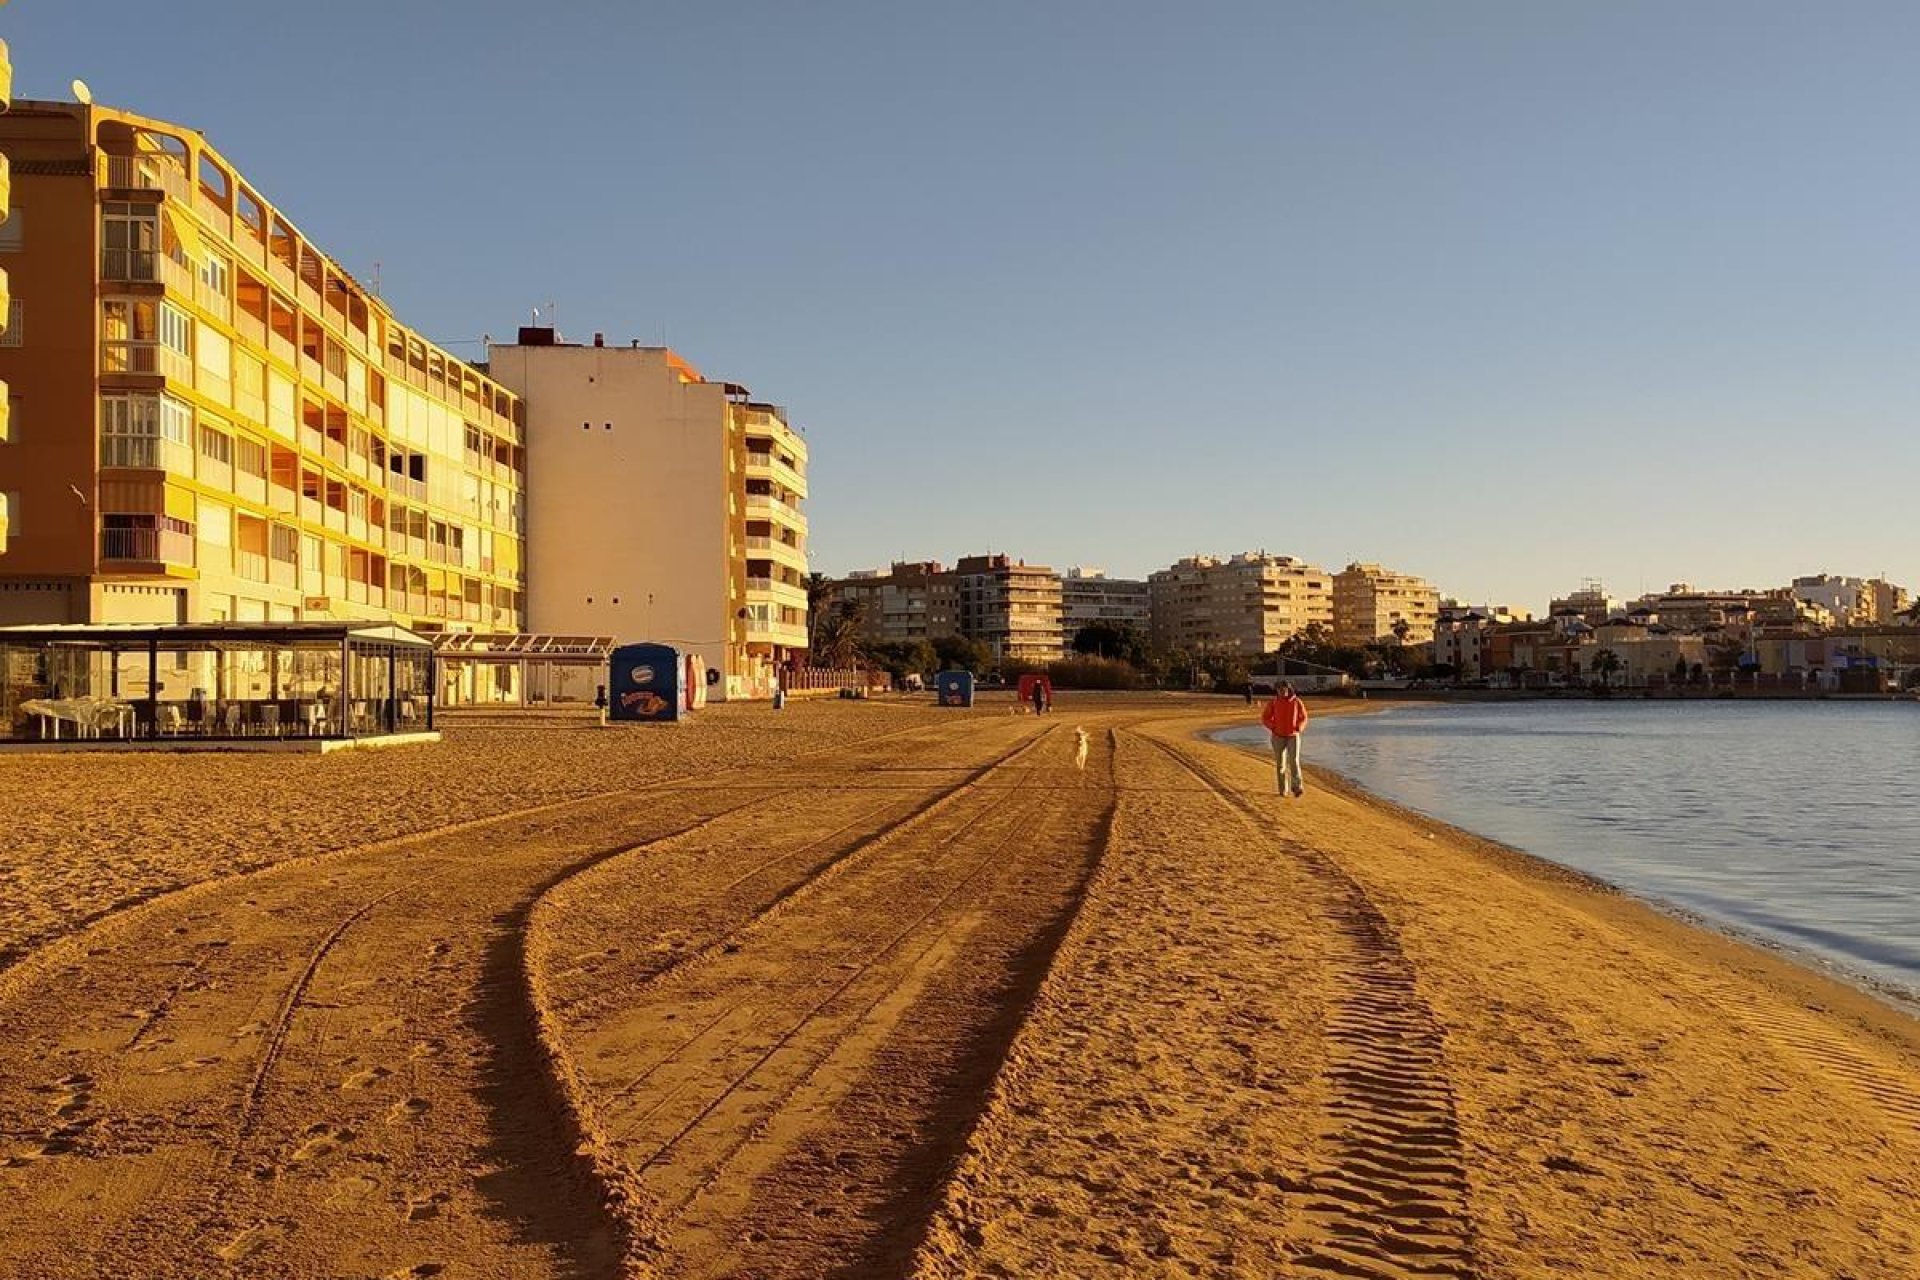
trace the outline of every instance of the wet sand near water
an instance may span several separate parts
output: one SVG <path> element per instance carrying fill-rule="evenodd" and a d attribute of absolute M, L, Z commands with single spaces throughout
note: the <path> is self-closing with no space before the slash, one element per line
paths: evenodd
<path fill-rule="evenodd" d="M 1312 778 L 1304 801 L 1273 796 L 1271 763 L 1192 737 L 1242 710 L 1217 700 L 1065 697 L 1049 719 L 891 704 L 732 708 L 675 730 L 456 728 L 440 749 L 326 758 L 37 757 L 0 760 L 0 793 L 29 818 L 0 832 L 0 882 L 15 959 L 0 971 L 0 1276 L 352 1276 L 1901 1276 L 1920 1268 L 1911 1207 L 1920 1184 L 1920 1028 L 1901 1014 L 1775 957 L 1681 924 L 1586 882 Z M 1086 771 L 1072 767 L 1072 727 L 1093 738 Z"/>

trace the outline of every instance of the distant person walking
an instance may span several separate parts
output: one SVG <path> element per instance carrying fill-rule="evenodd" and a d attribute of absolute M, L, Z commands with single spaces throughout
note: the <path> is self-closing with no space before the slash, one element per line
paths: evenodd
<path fill-rule="evenodd" d="M 1031 697 L 1034 713 L 1037 717 L 1045 713 L 1047 698 L 1045 685 L 1042 681 L 1035 679 L 1031 687 Z"/>
<path fill-rule="evenodd" d="M 1270 733 L 1276 762 L 1279 790 L 1283 796 L 1301 797 L 1304 791 L 1300 763 L 1300 740 L 1310 718 L 1307 709 L 1289 682 L 1281 682 L 1277 687 L 1276 695 L 1263 710 L 1261 721 Z"/>

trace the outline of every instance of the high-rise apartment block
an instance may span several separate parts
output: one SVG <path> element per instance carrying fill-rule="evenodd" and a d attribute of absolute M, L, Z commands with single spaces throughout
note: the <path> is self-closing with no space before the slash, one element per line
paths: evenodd
<path fill-rule="evenodd" d="M 1591 626 L 1599 626 L 1622 611 L 1622 601 L 1608 594 L 1602 582 L 1596 579 L 1588 579 L 1579 588 L 1564 597 L 1552 598 L 1549 607 L 1549 616 L 1564 617 L 1578 617 Z"/>
<path fill-rule="evenodd" d="M 1147 583 L 1143 580 L 1108 578 L 1102 569 L 1091 567 L 1072 567 L 1061 577 L 1063 638 L 1069 646 L 1081 628 L 1098 623 L 1131 626 L 1144 632 L 1150 627 L 1150 597 Z"/>
<path fill-rule="evenodd" d="M 8 533 L 0 574 L 0 622 L 152 622 L 372 618 L 431 628 L 472 624 L 517 631 L 523 624 L 522 491 L 527 462 L 520 401 L 500 384 L 401 325 L 386 304 L 322 251 L 193 129 L 88 104 L 21 101 L 0 122 L 12 183 L 0 253 L 13 287 L 0 361 L 14 413 L 0 434 Z"/>
<path fill-rule="evenodd" d="M 1439 593 L 1424 579 L 1382 568 L 1379 564 L 1354 562 L 1332 578 L 1333 629 L 1335 644 L 1361 646 L 1390 639 L 1423 644 L 1432 637 L 1439 611 Z"/>
<path fill-rule="evenodd" d="M 1909 606 L 1908 594 L 1905 589 L 1883 579 L 1868 579 L 1823 574 L 1795 578 L 1790 589 L 1795 598 L 1824 609 L 1842 626 L 1892 625 Z"/>
<path fill-rule="evenodd" d="M 893 563 L 885 574 L 877 570 L 858 571 L 832 584 L 833 603 L 852 608 L 865 638 L 878 643 L 908 643 L 933 640 L 960 634 L 959 578 L 936 561 Z"/>
<path fill-rule="evenodd" d="M 653 639 L 698 653 L 717 677 L 717 697 L 753 697 L 769 693 L 776 673 L 808 645 L 806 444 L 778 406 L 756 401 L 739 385 L 706 379 L 688 362 L 666 348 L 563 344 L 551 328 L 524 328 L 516 344 L 489 347 L 488 370 L 527 404 L 527 446 L 537 460 L 528 477 L 529 619 L 533 631 Z"/>
<path fill-rule="evenodd" d="M 1208 556 L 1192 556 L 1149 576 L 1152 636 L 1157 645 L 1203 653 L 1231 653 L 1253 656 L 1272 652 L 1289 637 L 1311 625 L 1331 626 L 1333 619 L 1331 578 L 1325 570 L 1285 556 L 1262 553 L 1241 553 L 1225 560 Z"/>
<path fill-rule="evenodd" d="M 987 646 L 995 657 L 1024 663 L 1046 663 L 1063 658 L 1061 579 L 1051 568 L 1026 564 L 1003 555 L 961 557 L 954 570 L 959 581 L 960 633 Z"/>

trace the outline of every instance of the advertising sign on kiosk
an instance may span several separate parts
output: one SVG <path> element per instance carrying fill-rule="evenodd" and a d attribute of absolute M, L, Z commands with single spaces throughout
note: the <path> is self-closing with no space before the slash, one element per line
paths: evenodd
<path fill-rule="evenodd" d="M 636 643 L 614 648 L 609 659 L 609 692 L 607 714 L 609 721 L 642 722 L 676 722 L 690 706 L 692 691 L 685 678 L 688 670 L 697 670 L 696 659 L 664 644 Z"/>
<path fill-rule="evenodd" d="M 974 676 L 968 671 L 945 671 L 934 675 L 934 685 L 937 705 L 945 707 L 970 707 L 974 705 Z"/>

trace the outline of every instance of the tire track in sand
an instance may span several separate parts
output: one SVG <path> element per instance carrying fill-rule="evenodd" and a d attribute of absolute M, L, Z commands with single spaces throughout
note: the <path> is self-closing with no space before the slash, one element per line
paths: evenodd
<path fill-rule="evenodd" d="M 1318 1239 L 1295 1263 L 1302 1271 L 1365 1280 L 1448 1277 L 1465 1280 L 1476 1275 L 1465 1163 L 1445 1064 L 1445 1031 L 1418 991 L 1416 976 L 1391 924 L 1355 878 L 1323 851 L 1272 835 L 1270 816 L 1181 748 L 1140 733 L 1195 778 L 1261 842 L 1275 844 L 1309 868 L 1328 892 L 1321 908 L 1346 945 L 1333 973 L 1342 994 L 1327 1024 L 1329 1112 L 1335 1123 L 1324 1137 L 1334 1163 L 1308 1178 L 1302 1208 Z"/>
<path fill-rule="evenodd" d="M 673 1274 L 761 1274 L 752 1245 L 766 1235 L 741 1229 L 742 1218 L 764 1217 L 764 1198 L 747 1190 L 812 1136 L 834 1127 L 841 1099 L 858 1086 L 909 1008 L 968 948 L 996 884 L 1023 867 L 1012 847 L 1045 848 L 1054 819 L 1063 811 L 1029 785 L 1046 763 L 1015 764 L 1059 741 L 1051 728 L 970 775 L 963 783 L 838 855 L 816 873 L 702 949 L 697 962 L 677 965 L 640 985 L 621 1026 L 561 1026 L 556 1034 L 575 1045 L 576 1086 L 602 1140 L 609 1176 L 625 1185 L 646 1248 L 632 1260 L 639 1266 L 668 1259 Z M 805 1275 L 805 1244 L 790 1239 L 778 1265 Z M 833 1161 L 844 1184 L 861 1158 L 843 1149 Z M 923 1220 L 909 1210 L 885 1234 L 919 1230 Z M 994 796 L 985 784 L 1019 767 L 1022 775 Z M 915 1123 L 904 1108 L 887 1119 L 895 1129 Z M 860 1245 L 910 1254 L 893 1240 Z M 622 1075 L 608 1061 L 640 1059 Z M 840 1254 L 817 1256 L 820 1273 Z M 988 1052 L 1006 1047 L 997 1029 Z"/>

